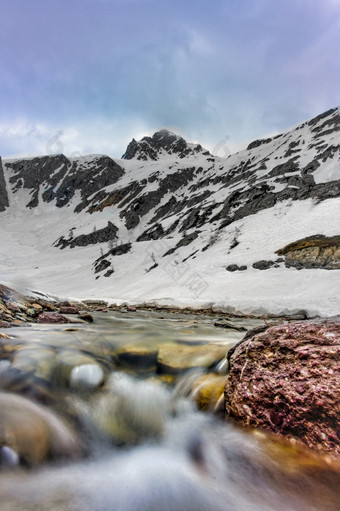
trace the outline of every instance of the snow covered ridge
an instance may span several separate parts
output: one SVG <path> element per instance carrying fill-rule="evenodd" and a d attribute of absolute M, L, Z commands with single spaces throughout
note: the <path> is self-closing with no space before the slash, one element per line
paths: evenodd
<path fill-rule="evenodd" d="M 334 108 L 284 134 L 268 139 L 254 141 L 244 150 L 226 158 L 213 156 L 199 145 L 189 144 L 181 137 L 165 130 L 129 144 L 122 159 L 114 160 L 102 154 L 70 159 L 60 154 L 21 160 L 4 160 L 0 169 L 1 280 L 16 284 L 15 279 L 24 280 L 29 287 L 59 295 L 77 298 L 106 298 L 112 301 L 149 302 L 183 306 L 206 307 L 253 313 L 278 313 L 303 309 L 310 314 L 332 315 L 340 312 L 340 304 L 337 291 L 340 287 L 339 255 L 340 181 L 340 111 Z M 298 241 L 304 251 L 286 256 L 277 251 Z M 302 240 L 310 237 L 315 241 L 307 246 Z"/>

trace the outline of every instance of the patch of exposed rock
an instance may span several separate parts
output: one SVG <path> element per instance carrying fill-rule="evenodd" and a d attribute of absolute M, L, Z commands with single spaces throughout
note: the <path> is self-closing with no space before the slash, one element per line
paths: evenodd
<path fill-rule="evenodd" d="M 91 244 L 95 244 L 99 243 L 110 242 L 117 239 L 117 234 L 118 228 L 111 222 L 109 220 L 107 226 L 101 229 L 95 230 L 91 233 L 87 234 L 83 234 L 73 238 L 73 231 L 70 232 L 69 239 L 65 239 L 63 236 L 56 241 L 54 245 L 63 249 L 68 246 L 72 248 L 79 246 L 83 247 Z"/>
<path fill-rule="evenodd" d="M 138 160 L 157 160 L 160 154 L 164 151 L 169 154 L 177 154 L 181 158 L 201 152 L 203 152 L 202 146 L 189 144 L 180 136 L 173 133 L 165 129 L 155 132 L 152 137 L 147 136 L 138 142 L 134 139 L 130 142 L 122 158 L 128 160 L 134 158 Z M 205 154 L 209 155 L 209 152 L 205 150 Z"/>
<path fill-rule="evenodd" d="M 272 327 L 263 332 L 241 341 L 228 353 L 230 371 L 225 389 L 225 399 L 226 413 L 245 425 L 258 426 L 266 430 L 296 439 L 309 447 L 336 457 L 340 457 L 340 316 L 324 320 L 302 321 Z"/>
<path fill-rule="evenodd" d="M 315 235 L 294 242 L 277 251 L 276 254 L 285 256 L 285 263 L 287 267 L 294 267 L 298 269 L 309 268 L 317 268 L 331 270 L 340 269 L 340 236 L 329 237 L 322 235 Z"/>
<path fill-rule="evenodd" d="M 3 211 L 9 206 L 8 195 L 6 187 L 6 183 L 5 181 L 3 169 L 1 157 L 0 158 L 0 211 Z"/>

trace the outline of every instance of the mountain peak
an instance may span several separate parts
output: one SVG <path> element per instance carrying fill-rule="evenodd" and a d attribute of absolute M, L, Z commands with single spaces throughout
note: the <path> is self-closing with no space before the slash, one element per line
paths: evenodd
<path fill-rule="evenodd" d="M 132 159 L 143 160 L 158 160 L 160 155 L 176 155 L 180 158 L 182 158 L 202 152 L 208 155 L 209 153 L 203 149 L 201 145 L 187 143 L 183 137 L 172 132 L 166 129 L 157 130 L 152 136 L 144 136 L 141 140 L 137 141 L 134 139 L 130 142 L 122 158 L 128 160 Z"/>

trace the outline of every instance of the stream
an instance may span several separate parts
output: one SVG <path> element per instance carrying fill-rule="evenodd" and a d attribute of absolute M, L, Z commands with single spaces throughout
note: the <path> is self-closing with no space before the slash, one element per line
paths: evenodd
<path fill-rule="evenodd" d="M 213 325 L 219 318 L 203 315 L 139 310 L 135 312 L 124 311 L 94 312 L 94 323 L 74 323 L 58 325 L 39 324 L 2 330 L 0 341 L 0 511 L 261 511 L 339 511 L 340 464 L 264 432 L 242 428 L 223 415 L 223 387 L 227 372 L 226 352 L 250 329 L 264 324 L 264 320 L 244 318 L 221 319 L 222 329 Z"/>

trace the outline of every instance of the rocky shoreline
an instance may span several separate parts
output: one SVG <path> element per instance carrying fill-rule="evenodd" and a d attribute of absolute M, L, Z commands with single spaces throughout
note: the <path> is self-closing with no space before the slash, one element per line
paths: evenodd
<path fill-rule="evenodd" d="M 308 315 L 304 310 L 285 315 L 276 314 L 266 314 L 260 315 L 224 312 L 220 310 L 215 310 L 211 308 L 197 308 L 185 307 L 165 306 L 146 304 L 130 305 L 125 303 L 120 305 L 114 304 L 110 304 L 106 301 L 102 300 L 95 300 L 69 301 L 26 296 L 6 286 L 0 284 L 0 328 L 16 326 L 20 326 L 27 323 L 60 323 L 75 322 L 78 320 L 91 322 L 91 315 L 85 315 L 94 312 L 107 312 L 111 311 L 134 312 L 137 310 L 144 311 L 154 311 L 175 314 L 205 316 L 224 319 L 235 318 L 261 319 L 271 321 L 280 322 L 307 319 Z M 70 314 L 77 317 L 68 318 L 62 315 L 70 315 Z"/>

